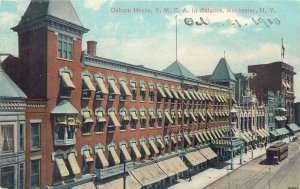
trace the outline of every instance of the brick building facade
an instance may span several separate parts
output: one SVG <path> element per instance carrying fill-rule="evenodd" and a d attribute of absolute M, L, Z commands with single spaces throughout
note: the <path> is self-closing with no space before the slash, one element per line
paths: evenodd
<path fill-rule="evenodd" d="M 289 124 L 294 122 L 294 111 L 293 106 L 295 97 L 294 92 L 294 75 L 296 74 L 293 67 L 283 62 L 279 61 L 275 62 L 266 64 L 254 65 L 248 66 L 248 72 L 257 74 L 250 83 L 251 87 L 255 89 L 256 94 L 259 99 L 262 97 L 267 96 L 268 92 L 271 91 L 276 94 L 278 90 L 280 94 L 284 97 L 285 104 L 284 108 L 286 109 L 285 117 L 286 116 Z"/>
<path fill-rule="evenodd" d="M 126 172 L 131 171 L 127 178 L 133 180 L 136 186 L 128 188 L 138 188 L 142 186 L 160 186 L 167 177 L 174 178 L 188 169 L 179 157 L 185 157 L 185 163 L 190 166 L 194 166 L 216 157 L 209 147 L 210 141 L 222 137 L 227 129 L 229 112 L 232 105 L 232 92 L 230 87 L 202 81 L 198 79 L 180 63 L 176 61 L 164 70 L 160 71 L 96 56 L 96 42 L 89 41 L 87 52 L 82 51 L 82 36 L 88 31 L 81 23 L 70 1 L 40 1 L 32 0 L 20 22 L 13 30 L 18 33 L 19 41 L 19 60 L 12 63 L 6 63 L 5 70 L 28 96 L 26 115 L 26 188 L 44 187 L 69 188 L 88 183 L 96 179 L 101 188 L 120 177 L 126 162 Z M 177 172 L 170 175 L 162 171 L 163 164 L 168 162 L 173 165 Z M 150 182 L 144 182 L 144 177 Z M 200 161 L 201 157 L 205 160 Z"/>

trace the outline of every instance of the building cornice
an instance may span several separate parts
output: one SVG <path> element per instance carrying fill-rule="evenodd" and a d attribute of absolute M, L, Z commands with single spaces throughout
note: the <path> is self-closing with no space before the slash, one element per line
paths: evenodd
<path fill-rule="evenodd" d="M 200 80 L 192 79 L 179 76 L 161 71 L 143 67 L 143 66 L 134 65 L 114 60 L 103 58 L 104 57 L 91 56 L 83 52 L 82 57 L 82 64 L 88 66 L 96 67 L 106 69 L 128 73 L 155 78 L 175 82 L 202 87 L 221 90 L 227 91 L 231 89 L 230 88 L 225 86 L 214 84 Z"/>
<path fill-rule="evenodd" d="M 35 29 L 44 27 L 50 30 L 55 31 L 65 31 L 70 33 L 76 36 L 81 39 L 83 34 L 88 32 L 89 30 L 85 28 L 74 24 L 55 17 L 50 15 L 45 15 L 47 16 L 40 17 L 36 19 L 29 22 L 24 23 L 10 29 L 19 33 L 23 33 L 27 31 L 33 30 Z"/>

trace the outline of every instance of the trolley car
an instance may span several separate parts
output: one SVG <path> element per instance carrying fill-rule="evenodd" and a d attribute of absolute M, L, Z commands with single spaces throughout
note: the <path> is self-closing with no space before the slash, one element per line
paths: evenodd
<path fill-rule="evenodd" d="M 266 150 L 266 154 L 267 162 L 271 164 L 273 163 L 277 163 L 277 164 L 285 158 L 288 157 L 288 144 L 284 142 L 280 142 L 271 146 Z"/>

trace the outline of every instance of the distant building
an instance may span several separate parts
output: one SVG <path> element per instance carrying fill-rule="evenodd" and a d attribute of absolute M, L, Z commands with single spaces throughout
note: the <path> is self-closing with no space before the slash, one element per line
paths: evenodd
<path fill-rule="evenodd" d="M 4 188 L 17 189 L 24 188 L 25 184 L 25 155 L 26 119 L 25 110 L 26 112 L 26 96 L 23 92 L 10 78 L 2 69 L 1 65 L 1 61 L 5 61 L 0 54 L 0 81 L 1 85 L 0 94 L 0 188 Z"/>
<path fill-rule="evenodd" d="M 293 67 L 283 62 L 280 61 L 272 63 L 255 65 L 248 66 L 248 72 L 254 73 L 257 75 L 251 80 L 250 85 L 254 89 L 255 93 L 259 99 L 270 91 L 277 93 L 278 90 L 283 97 L 285 102 L 284 107 L 286 110 L 285 116 L 287 117 L 287 123 L 294 123 L 294 115 L 293 106 L 295 97 L 294 92 L 294 75 L 296 74 Z"/>

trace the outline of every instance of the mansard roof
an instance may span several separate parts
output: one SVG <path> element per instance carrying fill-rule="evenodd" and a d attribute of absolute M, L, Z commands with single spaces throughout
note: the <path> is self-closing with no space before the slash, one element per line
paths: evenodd
<path fill-rule="evenodd" d="M 162 71 L 164 72 L 176 75 L 181 77 L 194 79 L 196 80 L 200 80 L 184 66 L 178 61 L 177 60 L 169 66 Z"/>
<path fill-rule="evenodd" d="M 3 70 L 0 64 L 0 79 L 1 87 L 0 94 L 0 98 L 15 99 L 26 99 L 27 97 L 23 91 L 17 86 Z"/>
<path fill-rule="evenodd" d="M 52 16 L 57 18 L 79 26 L 84 27 L 83 26 L 80 21 L 70 1 L 71 0 L 31 0 L 31 1 L 19 24 L 23 24 L 48 15 L 48 16 Z"/>
<path fill-rule="evenodd" d="M 212 75 L 209 80 L 211 82 L 235 82 L 236 80 L 235 76 L 234 75 L 225 58 L 221 58 Z"/>

